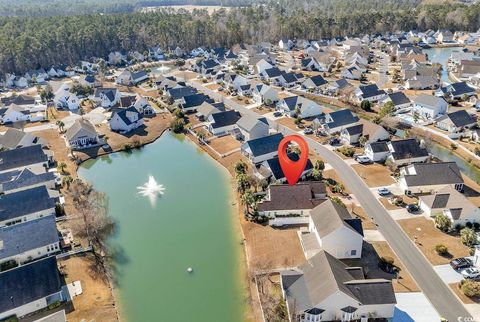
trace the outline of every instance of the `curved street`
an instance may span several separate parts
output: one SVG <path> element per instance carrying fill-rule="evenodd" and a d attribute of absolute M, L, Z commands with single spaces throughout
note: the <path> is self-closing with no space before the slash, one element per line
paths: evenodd
<path fill-rule="evenodd" d="M 374 195 L 357 173 L 342 159 L 335 153 L 313 139 L 304 136 L 311 150 L 316 152 L 323 160 L 334 168 L 345 185 L 354 195 L 366 212 L 378 226 L 378 230 L 382 233 L 388 243 L 412 276 L 417 284 L 441 316 L 451 322 L 458 321 L 460 317 L 471 317 L 471 315 L 449 287 L 442 281 L 426 258 L 400 227 Z M 218 101 L 222 101 L 225 105 L 242 113 L 260 117 L 261 115 L 234 101 L 225 97 L 218 93 L 207 88 L 201 84 L 190 81 L 189 84 Z M 270 119 L 268 120 L 270 127 L 286 135 L 299 133 Z"/>

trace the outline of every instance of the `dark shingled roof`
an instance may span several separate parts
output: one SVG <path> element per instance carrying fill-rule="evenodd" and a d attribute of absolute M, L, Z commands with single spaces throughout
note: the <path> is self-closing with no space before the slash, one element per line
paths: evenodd
<path fill-rule="evenodd" d="M 363 132 L 363 124 L 359 124 L 357 125 L 352 126 L 344 129 L 347 131 L 349 135 L 361 135 Z"/>
<path fill-rule="evenodd" d="M 15 96 L 5 97 L 1 98 L 1 101 L 5 107 L 13 104 L 16 105 L 31 105 L 35 103 L 35 98 L 31 96 L 25 95 L 17 95 L 19 96 Z"/>
<path fill-rule="evenodd" d="M 182 98 L 186 96 L 195 94 L 197 91 L 195 88 L 188 86 L 184 87 L 181 87 L 169 89 L 167 91 L 171 97 L 175 100 Z"/>
<path fill-rule="evenodd" d="M 283 185 L 270 185 L 269 190 L 270 200 L 266 200 L 258 204 L 258 211 L 292 210 L 311 209 L 325 201 L 324 199 L 315 198 L 315 194 L 326 194 L 326 189 L 325 184 L 318 182 L 303 182 L 292 186 L 287 184 Z"/>
<path fill-rule="evenodd" d="M 439 88 L 445 94 L 450 93 L 454 96 L 460 96 L 464 94 L 475 93 L 475 89 L 469 86 L 468 86 L 466 82 L 456 82 L 458 83 L 453 83 L 447 86 Z"/>
<path fill-rule="evenodd" d="M 278 157 L 274 157 L 274 158 L 264 161 L 267 163 L 270 170 L 272 174 L 274 180 L 279 180 L 284 178 L 285 176 L 282 169 L 281 168 Z M 299 160 L 299 156 L 297 154 L 293 153 L 289 153 L 287 154 L 290 160 L 295 161 L 295 162 Z M 304 171 L 313 169 L 313 167 L 312 162 L 308 158 Z"/>
<path fill-rule="evenodd" d="M 477 120 L 466 111 L 464 110 L 460 110 L 455 112 L 449 113 L 445 115 L 438 118 L 437 122 L 440 122 L 446 119 L 450 119 L 455 126 L 456 128 L 474 124 Z"/>
<path fill-rule="evenodd" d="M 374 143 L 370 143 L 371 148 L 374 153 L 385 152 L 389 151 L 389 150 L 388 146 L 386 142 L 372 142 Z"/>
<path fill-rule="evenodd" d="M 405 180 L 408 186 L 412 187 L 415 186 L 434 185 L 451 184 L 460 184 L 464 182 L 463 178 L 459 169 L 455 162 L 443 162 L 441 163 L 416 163 L 409 166 L 410 167 L 414 167 L 416 174 L 411 174 L 404 175 Z"/>
<path fill-rule="evenodd" d="M 402 92 L 397 92 L 389 94 L 388 95 L 394 106 L 396 106 L 411 103 L 411 100 Z"/>
<path fill-rule="evenodd" d="M 5 312 L 40 299 L 52 294 L 60 292 L 62 284 L 58 271 L 56 257 L 52 256 L 47 258 L 0 273 L 0 312 Z"/>
<path fill-rule="evenodd" d="M 16 192 L 9 194 L 0 195 L 0 221 L 3 221 L 12 219 L 49 209 L 54 207 L 59 198 L 51 198 L 45 186 L 42 186 Z"/>
<path fill-rule="evenodd" d="M 284 137 L 282 133 L 277 133 L 272 135 L 252 140 L 247 141 L 246 143 L 249 147 L 253 156 L 258 156 L 266 154 L 271 153 L 278 150 L 278 146 L 280 142 Z"/>
<path fill-rule="evenodd" d="M 379 95 L 385 94 L 385 92 L 384 90 L 380 90 L 376 84 L 371 84 L 369 85 L 359 86 L 359 88 L 362 93 L 363 98 L 368 98 Z"/>
<path fill-rule="evenodd" d="M 55 174 L 52 172 L 45 172 L 37 174 L 32 172 L 27 168 L 20 171 L 18 170 L 11 171 L 0 175 L 0 182 L 3 191 L 9 191 L 42 183 L 44 183 L 55 180 Z"/>
<path fill-rule="evenodd" d="M 315 86 L 320 86 L 326 84 L 327 82 L 321 75 L 318 75 L 310 77 L 310 80 L 313 82 Z"/>
<path fill-rule="evenodd" d="M 284 73 L 276 67 L 272 67 L 272 68 L 267 69 L 263 72 L 265 72 L 269 78 L 273 78 L 281 76 Z"/>
<path fill-rule="evenodd" d="M 213 123 L 211 124 L 212 128 L 218 128 L 235 124 L 241 117 L 240 113 L 236 111 L 232 110 L 227 111 L 213 114 L 211 116 L 213 119 Z"/>
<path fill-rule="evenodd" d="M 329 128 L 334 128 L 350 124 L 352 124 L 359 121 L 359 118 L 348 109 L 343 109 L 341 110 L 336 111 L 329 113 L 329 114 L 333 121 L 329 123 L 325 123 L 327 124 Z"/>
<path fill-rule="evenodd" d="M 47 162 L 48 158 L 40 145 L 35 145 L 31 146 L 25 147 L 0 152 L 0 171 L 5 171 L 10 169 L 17 168 L 34 164 L 39 163 Z"/>
<path fill-rule="evenodd" d="M 0 238 L 3 242 L 3 248 L 0 248 L 0 259 L 4 259 L 19 254 L 55 243 L 59 241 L 58 232 L 56 226 L 55 217 L 52 215 L 29 221 L 23 223 L 0 228 Z"/>
<path fill-rule="evenodd" d="M 450 194 L 437 194 L 436 196 L 435 194 L 434 200 L 432 204 L 432 209 L 444 208 L 447 206 L 449 198 L 450 198 Z"/>
<path fill-rule="evenodd" d="M 393 158 L 397 160 L 402 160 L 402 159 L 422 157 L 428 156 L 428 152 L 425 148 L 421 148 L 420 145 L 416 139 L 412 138 L 412 139 L 399 140 L 395 141 L 391 141 L 391 144 L 394 150 L 392 154 Z"/>

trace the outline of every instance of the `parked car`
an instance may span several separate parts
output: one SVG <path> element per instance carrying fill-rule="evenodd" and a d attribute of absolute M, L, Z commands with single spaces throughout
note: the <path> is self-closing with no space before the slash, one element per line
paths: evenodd
<path fill-rule="evenodd" d="M 420 209 L 418 205 L 414 204 L 408 204 L 406 208 L 409 213 L 415 213 L 419 211 L 420 211 Z"/>
<path fill-rule="evenodd" d="M 386 196 L 391 194 L 390 190 L 387 188 L 383 187 L 381 188 L 380 188 L 377 190 L 379 195 L 382 196 Z"/>
<path fill-rule="evenodd" d="M 450 265 L 453 269 L 458 270 L 464 269 L 468 268 L 472 266 L 472 264 L 470 260 L 466 258 L 459 258 L 455 259 L 450 262 Z"/>
<path fill-rule="evenodd" d="M 309 127 L 306 127 L 303 132 L 307 135 L 312 134 L 314 133 L 313 129 Z"/>
<path fill-rule="evenodd" d="M 329 144 L 332 145 L 336 145 L 340 144 L 340 140 L 337 138 L 332 138 L 329 140 Z"/>
<path fill-rule="evenodd" d="M 273 116 L 276 117 L 281 117 L 282 116 L 282 112 L 278 111 L 277 111 L 273 113 Z"/>
<path fill-rule="evenodd" d="M 464 278 L 471 279 L 476 279 L 480 277 L 480 270 L 477 268 L 473 267 L 469 267 L 461 272 L 461 273 Z"/>
<path fill-rule="evenodd" d="M 373 163 L 372 162 L 372 160 L 366 156 L 364 155 L 360 155 L 355 158 L 355 159 L 358 163 L 363 164 Z"/>

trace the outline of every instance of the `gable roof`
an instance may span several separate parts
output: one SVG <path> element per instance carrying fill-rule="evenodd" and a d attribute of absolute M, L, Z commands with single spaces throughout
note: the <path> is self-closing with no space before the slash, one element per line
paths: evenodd
<path fill-rule="evenodd" d="M 0 99 L 4 106 L 8 106 L 12 104 L 19 105 L 33 105 L 35 102 L 35 98 L 31 96 L 21 94 L 21 95 L 7 97 L 3 97 Z"/>
<path fill-rule="evenodd" d="M 373 143 L 369 143 L 369 144 L 371 148 L 374 153 L 386 152 L 390 151 L 389 150 L 387 143 L 388 142 L 371 142 Z"/>
<path fill-rule="evenodd" d="M 265 69 L 264 71 L 270 79 L 271 78 L 275 78 L 280 76 L 284 73 L 281 70 L 276 67 L 271 67 L 273 68 Z"/>
<path fill-rule="evenodd" d="M 363 229 L 361 220 L 357 218 L 353 218 L 345 207 L 334 202 L 333 203 L 330 199 L 312 209 L 310 213 L 311 218 L 319 234 L 320 238 L 322 238 L 328 235 L 340 227 L 344 226 L 363 237 Z"/>
<path fill-rule="evenodd" d="M 9 128 L 3 135 L 0 135 L 0 146 L 1 146 L 8 149 L 14 149 L 20 146 L 23 140 L 28 142 L 35 143 L 38 141 L 38 137 L 33 136 L 31 133 L 27 133 L 13 128 Z"/>
<path fill-rule="evenodd" d="M 266 118 L 264 117 L 258 118 L 252 115 L 248 114 L 246 114 L 239 119 L 237 123 L 237 126 L 242 129 L 248 132 L 252 130 L 257 124 L 262 123 L 268 127 L 268 122 Z"/>
<path fill-rule="evenodd" d="M 273 179 L 278 180 L 285 178 L 285 176 L 282 169 L 279 161 L 278 156 L 273 158 L 272 158 L 265 161 L 273 177 Z M 290 160 L 295 161 L 295 162 L 299 160 L 299 156 L 297 154 L 293 153 L 288 153 L 287 155 Z M 305 171 L 307 171 L 313 169 L 313 165 L 309 158 L 308 160 L 304 170 Z M 259 166 L 263 168 L 263 165 Z M 260 171 L 261 173 L 261 168 Z"/>
<path fill-rule="evenodd" d="M 128 107 L 130 108 L 123 109 L 119 109 L 115 110 L 112 114 L 112 119 L 114 115 L 117 115 L 127 126 L 131 124 L 133 124 L 132 123 L 128 117 L 128 114 L 132 113 L 137 115 L 137 120 L 139 120 L 143 118 L 143 115 L 133 106 Z"/>
<path fill-rule="evenodd" d="M 380 90 L 376 84 L 369 84 L 371 85 L 367 85 L 359 86 L 359 90 L 361 91 L 363 99 L 364 98 L 368 98 L 380 95 L 386 94 L 384 90 Z"/>
<path fill-rule="evenodd" d="M 252 140 L 247 141 L 246 143 L 250 149 L 253 156 L 258 156 L 267 154 L 278 150 L 278 146 L 280 142 L 284 136 L 280 132 L 275 134 L 264 137 Z"/>
<path fill-rule="evenodd" d="M 3 191 L 9 191 L 42 183 L 44 183 L 55 180 L 55 174 L 52 172 L 44 172 L 37 174 L 33 172 L 27 168 L 26 169 L 12 171 L 0 174 L 0 183 Z"/>
<path fill-rule="evenodd" d="M 410 139 L 391 141 L 390 143 L 393 149 L 391 153 L 392 157 L 397 160 L 412 158 L 425 157 L 429 155 L 427 150 L 421 147 L 418 141 L 414 138 Z"/>
<path fill-rule="evenodd" d="M 437 193 L 438 194 L 430 195 L 420 196 L 420 198 L 431 210 L 435 210 L 440 211 L 445 209 L 449 209 L 451 213 L 454 220 L 460 219 L 465 215 L 470 213 L 478 208 L 466 197 L 451 186 L 446 186 Z"/>
<path fill-rule="evenodd" d="M 8 194 L 0 195 L 0 221 L 10 220 L 22 216 L 27 215 L 49 209 L 54 207 L 59 198 L 51 198 L 46 187 L 45 186 L 37 187 Z"/>
<path fill-rule="evenodd" d="M 167 92 L 171 97 L 175 100 L 182 98 L 186 96 L 195 94 L 198 91 L 194 88 L 189 86 L 183 86 L 185 87 L 180 87 L 168 89 Z"/>
<path fill-rule="evenodd" d="M 345 128 L 344 131 L 345 131 L 350 135 L 361 135 L 363 132 L 363 124 L 358 124 Z"/>
<path fill-rule="evenodd" d="M 182 104 L 181 102 L 181 107 L 185 109 L 199 106 L 205 102 L 212 103 L 215 101 L 208 96 L 204 94 L 191 94 L 193 95 L 188 95 L 183 97 L 184 102 Z"/>
<path fill-rule="evenodd" d="M 325 201 L 325 199 L 316 198 L 314 194 L 322 194 L 326 193 L 326 186 L 321 182 L 302 182 L 292 186 L 285 184 L 274 184 L 269 186 L 269 200 L 264 200 L 258 204 L 258 210 L 261 211 L 290 210 L 311 209 Z"/>
<path fill-rule="evenodd" d="M 444 99 L 442 98 L 436 97 L 432 95 L 425 94 L 421 94 L 417 96 L 414 101 L 417 105 L 418 104 L 429 107 L 435 107 L 439 105 L 443 100 L 444 103 Z"/>
<path fill-rule="evenodd" d="M 30 165 L 38 163 L 43 163 L 48 161 L 48 157 L 42 149 L 40 144 L 4 151 L 0 151 L 0 171 L 3 171 L 11 169 Z"/>
<path fill-rule="evenodd" d="M 440 163 L 415 163 L 406 167 L 406 174 L 402 175 L 409 187 L 429 185 L 456 184 L 460 184 L 464 182 L 463 178 L 459 169 L 455 162 L 442 162 Z"/>
<path fill-rule="evenodd" d="M 468 86 L 466 82 L 456 82 L 458 83 L 453 83 L 447 86 L 443 87 L 440 88 L 441 91 L 446 94 L 446 93 L 450 93 L 455 96 L 460 96 L 464 94 L 475 93 L 475 89 L 469 86 Z"/>
<path fill-rule="evenodd" d="M 87 120 L 81 118 L 76 120 L 70 128 L 66 131 L 65 135 L 68 140 L 71 140 L 77 133 L 83 129 L 84 130 L 88 132 L 93 136 L 96 136 L 97 134 L 95 127 Z"/>
<path fill-rule="evenodd" d="M 388 94 L 388 96 L 392 102 L 394 106 L 402 105 L 411 103 L 411 100 L 402 92 L 394 92 L 396 93 L 392 93 Z"/>
<path fill-rule="evenodd" d="M 0 312 L 5 312 L 32 302 L 61 291 L 62 282 L 58 271 L 56 257 L 54 256 L 37 261 L 0 273 L 0 300 Z"/>
<path fill-rule="evenodd" d="M 359 119 L 351 110 L 347 109 L 343 109 L 341 110 L 335 111 L 328 114 L 332 119 L 334 121 L 327 123 L 327 124 L 329 128 L 333 128 L 346 125 L 355 123 L 359 121 Z"/>
<path fill-rule="evenodd" d="M 311 77 L 304 81 L 306 81 L 311 80 L 316 87 L 321 86 L 328 83 L 321 75 L 316 75 Z"/>
<path fill-rule="evenodd" d="M 297 106 L 297 104 L 299 104 L 301 100 L 300 96 L 291 96 L 289 97 L 285 97 L 283 100 L 284 103 L 290 111 L 294 111 Z"/>
<path fill-rule="evenodd" d="M 232 110 L 228 110 L 230 111 L 226 111 L 213 114 L 211 116 L 213 120 L 213 123 L 211 124 L 212 128 L 219 128 L 235 124 L 241 117 L 240 113 L 238 111 Z"/>
<path fill-rule="evenodd" d="M 55 243 L 59 241 L 58 233 L 54 216 L 48 216 L 18 224 L 0 228 L 0 239 L 3 243 L 3 247 L 0 250 L 0 259 L 4 259 L 19 254 Z"/>
<path fill-rule="evenodd" d="M 469 125 L 475 124 L 476 120 L 473 116 L 470 115 L 467 111 L 463 110 L 458 110 L 458 111 L 446 114 L 437 119 L 437 122 L 440 122 L 446 119 L 450 119 L 450 120 L 457 128 Z"/>

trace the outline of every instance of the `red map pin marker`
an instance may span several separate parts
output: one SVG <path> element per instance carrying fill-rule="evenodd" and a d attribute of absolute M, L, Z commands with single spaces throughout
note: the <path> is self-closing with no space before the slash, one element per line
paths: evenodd
<path fill-rule="evenodd" d="M 295 185 L 299 179 L 304 170 L 307 163 L 308 157 L 308 145 L 306 141 L 299 135 L 290 135 L 285 137 L 280 143 L 278 147 L 278 156 L 281 167 L 284 174 L 290 186 L 291 185 Z M 301 153 L 300 157 L 298 161 L 293 161 L 288 157 L 287 152 L 287 148 L 288 144 L 293 141 L 298 144 L 300 149 Z"/>

